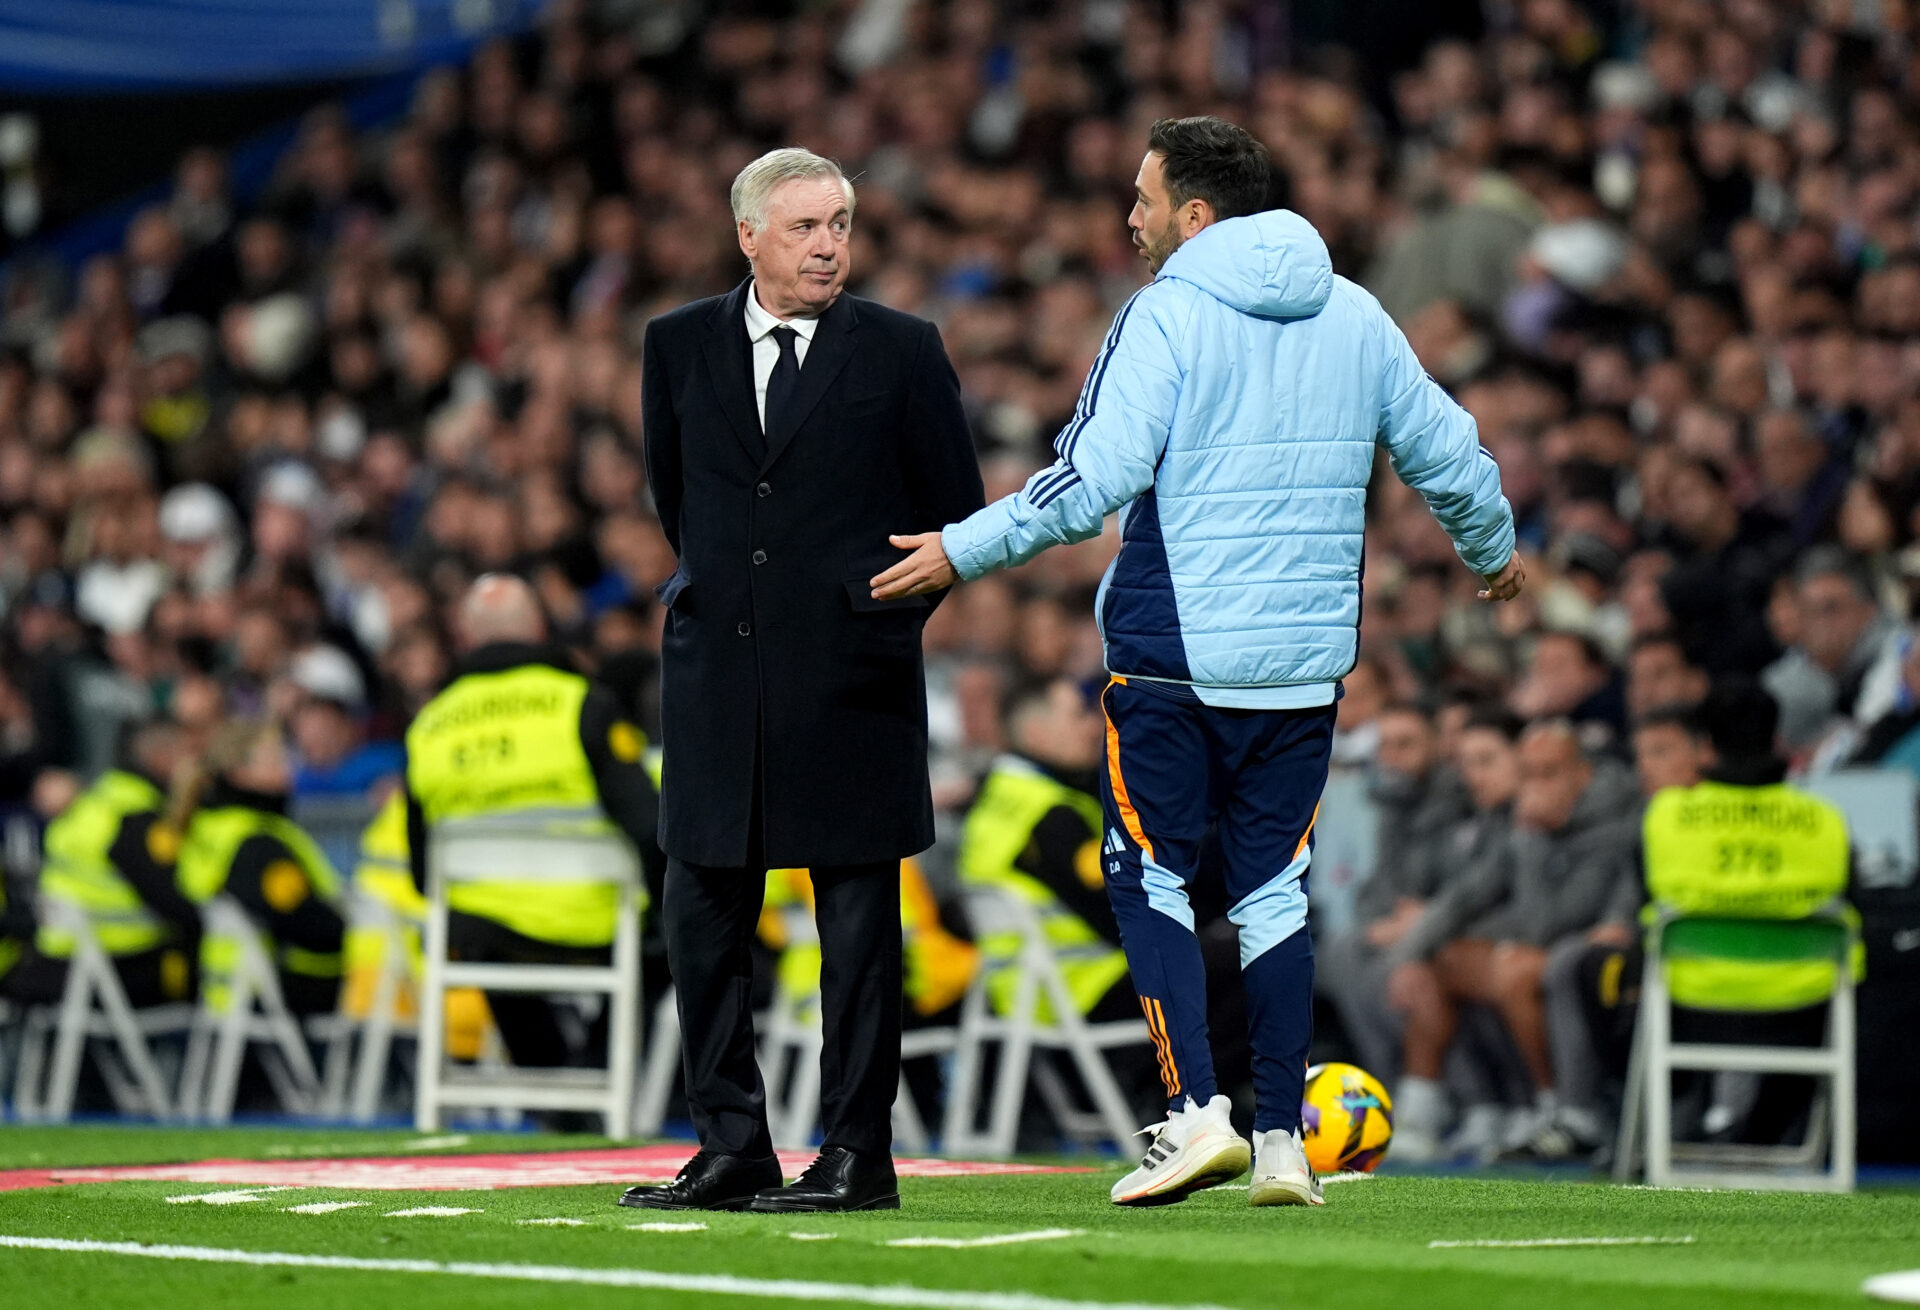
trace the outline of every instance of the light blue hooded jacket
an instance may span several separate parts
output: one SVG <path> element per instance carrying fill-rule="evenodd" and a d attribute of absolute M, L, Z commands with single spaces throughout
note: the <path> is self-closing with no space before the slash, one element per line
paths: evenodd
<path fill-rule="evenodd" d="M 1366 488 L 1380 443 L 1400 477 L 1423 495 L 1469 569 L 1484 576 L 1503 569 L 1515 546 L 1512 514 L 1472 418 L 1425 373 L 1401 331 L 1365 290 L 1333 273 L 1326 246 L 1310 224 L 1293 212 L 1278 210 L 1216 223 L 1186 242 L 1116 316 L 1071 421 L 1055 442 L 1058 459 L 1023 488 L 943 531 L 943 548 L 963 580 L 1027 561 L 1047 547 L 1097 536 L 1108 513 L 1120 508 L 1122 547 L 1101 585 L 1097 606 L 1109 672 L 1126 678 L 1186 685 L 1203 704 L 1234 708 L 1289 708 L 1328 704 L 1357 657 Z"/>

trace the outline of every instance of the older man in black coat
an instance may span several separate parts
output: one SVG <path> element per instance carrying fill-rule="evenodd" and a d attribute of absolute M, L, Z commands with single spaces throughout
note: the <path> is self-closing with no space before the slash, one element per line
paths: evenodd
<path fill-rule="evenodd" d="M 652 323 L 644 346 L 643 407 L 647 461 L 660 521 L 680 563 L 659 594 L 669 611 L 663 645 L 662 847 L 669 859 L 663 919 L 679 1001 L 688 1093 L 702 1148 L 672 1186 L 631 1188 L 622 1204 L 665 1209 L 831 1210 L 897 1207 L 889 1115 L 898 1080 L 901 982 L 898 864 L 933 843 L 921 629 L 936 597 L 875 600 L 869 581 L 904 555 L 889 539 L 959 520 L 983 504 L 983 488 L 952 369 L 933 325 L 846 294 L 853 189 L 833 162 L 790 148 L 759 158 L 736 178 L 732 198 L 740 242 L 754 275 L 728 295 L 687 305 Z M 785 1188 L 771 1145 L 750 1017 L 750 948 L 769 866 L 811 868 L 822 951 L 824 1150 L 796 1183 Z"/>

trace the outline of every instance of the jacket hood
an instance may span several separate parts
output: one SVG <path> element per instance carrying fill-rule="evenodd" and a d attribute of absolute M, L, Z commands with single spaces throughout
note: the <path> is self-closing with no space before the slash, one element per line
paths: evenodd
<path fill-rule="evenodd" d="M 1254 215 L 1225 220 L 1208 227 L 1182 245 L 1168 260 L 1160 276 L 1186 281 L 1239 312 L 1266 317 L 1292 318 L 1315 315 L 1325 306 L 1331 291 L 1333 272 L 1327 246 L 1312 225 L 1291 210 L 1273 210 Z"/>

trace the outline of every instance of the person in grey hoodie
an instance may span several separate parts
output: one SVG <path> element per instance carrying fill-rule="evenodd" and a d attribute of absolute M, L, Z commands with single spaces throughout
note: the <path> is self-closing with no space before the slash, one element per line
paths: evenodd
<path fill-rule="evenodd" d="M 1378 745 L 1368 790 L 1379 816 L 1373 868 L 1357 891 L 1352 927 L 1318 946 L 1316 986 L 1334 1005 L 1366 1068 L 1389 1082 L 1399 1062 L 1400 1025 L 1386 1004 L 1386 980 L 1394 962 L 1389 949 L 1418 919 L 1457 866 L 1445 857 L 1446 835 L 1472 814 L 1472 800 L 1460 778 L 1441 758 L 1438 735 L 1430 717 L 1415 705 L 1395 704 L 1378 715 Z"/>
<path fill-rule="evenodd" d="M 1601 919 L 1636 848 L 1637 789 L 1630 773 L 1616 761 L 1588 757 L 1571 725 L 1557 719 L 1532 725 L 1520 739 L 1512 831 L 1504 859 L 1487 860 L 1433 903 L 1395 949 L 1399 961 L 1388 980 L 1389 1001 L 1405 1016 L 1405 1073 L 1397 1099 L 1401 1136 L 1413 1135 L 1417 1154 L 1425 1136 L 1439 1132 L 1445 1104 L 1437 1080 L 1464 1003 L 1480 1003 L 1497 1011 L 1523 1058 L 1536 1095 L 1534 1121 L 1515 1128 L 1522 1141 L 1556 1111 L 1555 1078 L 1540 986 L 1551 945 L 1588 928 Z"/>

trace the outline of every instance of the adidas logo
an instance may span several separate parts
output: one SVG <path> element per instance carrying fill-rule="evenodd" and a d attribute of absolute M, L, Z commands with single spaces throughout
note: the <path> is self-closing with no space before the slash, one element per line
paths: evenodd
<path fill-rule="evenodd" d="M 1125 841 L 1117 829 L 1109 828 L 1105 844 L 1102 850 L 1102 855 L 1117 855 L 1126 853 Z"/>

